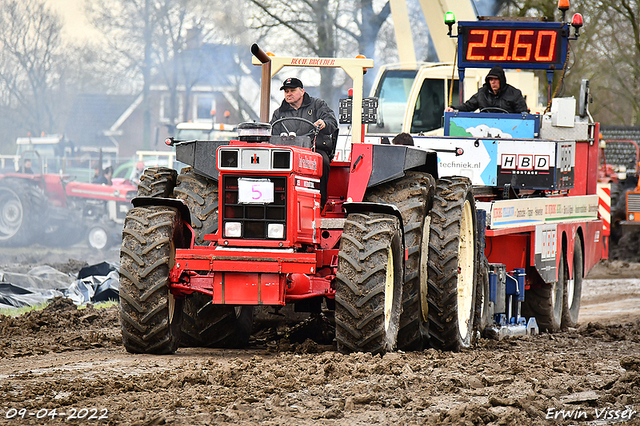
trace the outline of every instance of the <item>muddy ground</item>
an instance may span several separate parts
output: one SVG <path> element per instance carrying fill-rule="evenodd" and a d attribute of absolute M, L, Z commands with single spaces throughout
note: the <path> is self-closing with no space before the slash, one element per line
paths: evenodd
<path fill-rule="evenodd" d="M 616 261 L 601 264 L 586 280 L 579 327 L 558 334 L 513 338 L 500 341 L 482 339 L 474 348 L 456 354 L 434 350 L 373 356 L 366 354 L 341 355 L 333 346 L 310 341 L 292 342 L 282 330 L 263 330 L 246 350 L 182 348 L 172 356 L 144 356 L 128 354 L 121 345 L 117 308 L 79 310 L 65 300 L 58 300 L 44 310 L 14 318 L 0 317 L 0 425 L 84 423 L 143 425 L 263 424 L 268 425 L 475 424 L 607 424 L 615 420 L 631 420 L 631 425 L 640 423 L 640 264 Z M 32 251 L 0 253 L 0 266 L 26 270 L 36 262 L 74 273 L 88 260 L 98 260 L 82 253 L 52 252 L 45 254 Z M 103 254 L 100 260 L 117 261 L 117 252 Z"/>

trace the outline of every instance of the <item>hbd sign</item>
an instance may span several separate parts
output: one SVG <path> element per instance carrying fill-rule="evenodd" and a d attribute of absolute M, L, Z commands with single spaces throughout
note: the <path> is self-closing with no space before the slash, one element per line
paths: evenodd
<path fill-rule="evenodd" d="M 501 159 L 501 167 L 503 171 L 512 170 L 525 170 L 548 171 L 550 168 L 550 155 L 518 154 L 502 154 Z"/>

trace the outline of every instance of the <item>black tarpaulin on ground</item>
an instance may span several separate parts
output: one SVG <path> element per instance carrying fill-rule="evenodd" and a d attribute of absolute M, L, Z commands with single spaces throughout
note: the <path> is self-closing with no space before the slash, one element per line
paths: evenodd
<path fill-rule="evenodd" d="M 78 273 L 76 277 L 59 271 L 49 266 L 41 266 L 34 268 L 25 274 L 10 272 L 0 271 L 0 308 L 15 308 L 35 305 L 45 303 L 57 296 L 64 296 L 70 298 L 76 305 L 80 305 L 114 299 L 118 300 L 119 286 L 118 266 L 107 262 L 97 264 L 84 267 Z"/>

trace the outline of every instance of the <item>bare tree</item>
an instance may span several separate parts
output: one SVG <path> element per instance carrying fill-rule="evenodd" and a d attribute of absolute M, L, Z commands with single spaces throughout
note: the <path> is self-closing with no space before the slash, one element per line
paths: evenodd
<path fill-rule="evenodd" d="M 591 106 L 591 111 L 595 119 L 605 124 L 640 125 L 640 100 L 637 95 L 640 91 L 640 2 L 636 0 L 602 0 L 594 2 L 586 0 L 574 0 L 565 20 L 570 20 L 574 12 L 580 12 L 584 19 L 584 27 L 580 30 L 581 36 L 577 41 L 571 42 L 568 68 L 559 91 L 560 95 L 576 94 L 582 78 L 590 79 L 590 87 L 594 102 Z M 500 14 L 506 16 L 544 16 L 560 21 L 561 17 L 559 10 L 554 10 L 555 4 L 539 0 L 511 1 L 507 2 Z"/>
<path fill-rule="evenodd" d="M 330 0 L 311 1 L 307 0 L 296 1 L 284 0 L 250 0 L 256 7 L 256 11 L 253 15 L 252 28 L 257 30 L 261 39 L 267 38 L 271 41 L 268 50 L 278 51 L 282 55 L 302 56 L 335 57 L 337 52 L 336 25 L 339 2 Z M 333 99 L 335 90 L 333 83 L 334 70 L 329 68 L 321 68 L 320 96 L 328 100 Z"/>
<path fill-rule="evenodd" d="M 373 58 L 375 54 L 375 46 L 380 30 L 390 13 L 390 5 L 385 1 L 379 11 L 374 10 L 374 0 L 360 0 L 353 2 L 338 0 L 322 0 L 318 1 L 302 0 L 251 0 L 258 10 L 253 15 L 252 28 L 258 30 L 259 38 L 269 40 L 268 50 L 278 51 L 280 55 L 293 55 L 297 56 L 310 55 L 321 57 L 353 56 L 360 54 Z M 329 101 L 335 99 L 340 86 L 344 83 L 344 77 L 335 81 L 337 77 L 333 69 L 321 68 L 320 73 L 320 96 Z"/>
<path fill-rule="evenodd" d="M 62 46 L 60 37 L 62 25 L 61 19 L 46 7 L 43 0 L 1 0 L 0 5 L 0 86 L 2 90 L 2 115 L 15 123 L 23 123 L 22 128 L 36 135 L 42 132 L 49 133 L 59 129 L 56 92 L 60 87 L 60 66 L 63 61 L 61 54 Z"/>
<path fill-rule="evenodd" d="M 184 106 L 184 110 L 179 110 L 179 93 L 185 90 L 189 91 L 200 76 L 192 57 L 182 54 L 187 48 L 187 35 L 191 29 L 197 29 L 203 40 L 215 39 L 228 41 L 242 31 L 242 24 L 232 12 L 230 0 L 219 1 L 214 4 L 204 0 L 94 0 L 89 2 L 87 12 L 90 20 L 98 30 L 104 34 L 109 46 L 121 60 L 121 68 L 138 81 L 142 88 L 143 99 L 142 104 L 144 135 L 143 147 L 148 148 L 151 140 L 149 95 L 153 81 L 165 86 L 169 93 L 169 101 L 166 105 L 169 131 L 172 131 L 182 112 L 189 108 L 188 102 Z M 183 62 L 188 58 L 192 61 L 188 64 Z"/>

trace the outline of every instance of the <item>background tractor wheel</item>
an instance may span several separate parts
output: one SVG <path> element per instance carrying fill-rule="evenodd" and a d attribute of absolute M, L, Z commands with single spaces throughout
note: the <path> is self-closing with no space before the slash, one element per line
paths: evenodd
<path fill-rule="evenodd" d="M 184 320 L 182 328 L 182 344 L 186 346 L 198 346 L 224 348 L 239 348 L 245 346 L 249 341 L 253 320 L 253 306 L 214 305 L 210 296 L 200 293 L 195 293 L 188 298 L 184 308 Z"/>
<path fill-rule="evenodd" d="M 159 197 L 166 198 L 171 197 L 176 184 L 177 174 L 176 170 L 164 167 L 152 167 L 144 170 L 143 174 L 140 177 L 137 192 L 137 196 L 154 197 Z"/>
<path fill-rule="evenodd" d="M 576 235 L 574 245 L 573 268 L 573 278 L 571 281 L 566 274 L 563 302 L 563 312 L 561 324 L 562 328 L 571 327 L 575 327 L 578 321 L 578 315 L 581 302 L 581 298 L 583 274 L 583 252 L 580 237 Z"/>
<path fill-rule="evenodd" d="M 395 349 L 396 345 L 401 307 L 402 275 L 402 238 L 399 228 L 398 219 L 392 216 L 372 213 L 367 214 L 357 213 L 348 215 L 344 227 L 338 259 L 338 267 L 335 298 L 336 306 L 335 314 L 337 347 L 340 352 L 359 352 L 384 353 Z"/>
<path fill-rule="evenodd" d="M 431 346 L 443 350 L 459 350 L 470 346 L 473 340 L 474 330 L 476 287 L 476 209 L 470 180 L 462 177 L 452 177 L 438 180 L 433 206 L 431 212 L 431 227 L 428 264 L 429 333 Z"/>
<path fill-rule="evenodd" d="M 180 215 L 175 208 L 163 206 L 135 207 L 128 212 L 123 232 L 123 242 L 121 250 L 120 289 L 120 314 L 123 342 L 127 351 L 134 353 L 166 354 L 175 352 L 179 344 L 183 299 L 175 299 L 168 288 L 169 273 L 174 263 L 176 246 L 182 246 L 182 225 Z"/>
<path fill-rule="evenodd" d="M 558 281 L 552 284 L 542 284 L 541 286 L 533 287 L 525 291 L 525 300 L 522 306 L 522 315 L 527 318 L 534 316 L 541 331 L 556 332 L 560 330 L 562 319 L 566 277 L 568 273 L 564 254 L 561 250 L 558 254 L 560 258 L 558 269 Z"/>
<path fill-rule="evenodd" d="M 103 250 L 107 248 L 111 245 L 112 240 L 110 231 L 107 226 L 101 225 L 91 225 L 87 233 L 87 242 L 90 248 L 94 250 L 99 251 Z"/>
<path fill-rule="evenodd" d="M 0 185 L 0 246 L 29 246 L 44 235 L 47 222 L 48 201 L 40 188 L 20 179 L 3 179 Z"/>
<path fill-rule="evenodd" d="M 403 217 L 405 248 L 408 254 L 405 264 L 405 270 L 402 294 L 402 309 L 397 341 L 399 350 L 421 350 L 428 339 L 428 319 L 427 314 L 428 306 L 426 297 L 427 289 L 427 270 L 428 248 L 430 224 L 430 218 L 428 214 L 431 207 L 435 188 L 435 182 L 432 176 L 428 174 L 415 172 L 408 172 L 404 178 L 386 185 L 379 186 L 366 194 L 364 201 L 397 205 Z"/>
<path fill-rule="evenodd" d="M 218 182 L 195 173 L 193 169 L 189 167 L 184 169 L 177 179 L 177 185 L 174 190 L 176 198 L 183 200 L 189 208 L 191 217 L 191 225 L 195 233 L 195 239 L 197 245 L 204 245 L 204 235 L 215 233 L 218 228 Z"/>

